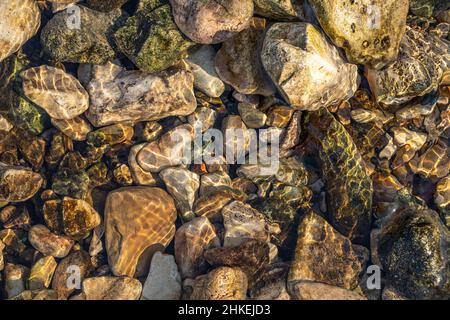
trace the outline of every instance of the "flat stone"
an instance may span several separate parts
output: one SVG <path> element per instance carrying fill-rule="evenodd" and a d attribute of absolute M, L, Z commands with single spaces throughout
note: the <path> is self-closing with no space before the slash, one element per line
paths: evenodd
<path fill-rule="evenodd" d="M 226 187 L 217 188 L 203 195 L 197 199 L 194 205 L 194 211 L 197 216 L 202 216 L 206 217 L 212 221 L 220 221 L 222 217 L 221 212 L 224 207 L 229 203 L 234 200 L 238 200 L 243 201 L 247 196 L 241 191 L 234 189 L 224 186 Z"/>
<path fill-rule="evenodd" d="M 327 107 L 348 99 L 353 95 L 358 86 L 358 79 L 357 66 L 346 63 L 339 55 L 337 49 L 330 45 L 322 33 L 312 24 L 304 23 L 276 23 L 268 29 L 261 52 L 262 63 L 265 69 L 287 102 L 293 107 L 300 110 L 316 110 L 322 107 Z"/>
<path fill-rule="evenodd" d="M 43 183 L 43 179 L 41 175 L 23 167 L 10 166 L 0 163 L 0 201 L 13 202 L 22 202 L 32 198 L 41 187 Z"/>
<path fill-rule="evenodd" d="M 343 236 L 336 231 L 321 217 L 314 213 L 310 212 L 300 222 L 298 228 L 298 237 L 294 260 L 291 266 L 288 278 L 288 288 L 290 288 L 298 283 L 307 282 L 319 282 L 347 289 L 352 289 L 356 287 L 358 283 L 358 275 L 363 270 L 364 265 L 351 243 L 349 239 Z"/>
<path fill-rule="evenodd" d="M 296 299 L 301 300 L 367 300 L 366 298 L 357 293 L 353 291 L 330 285 L 322 283 L 316 282 L 300 282 L 292 286 L 291 291 L 292 296 Z"/>
<path fill-rule="evenodd" d="M 105 209 L 106 247 L 109 264 L 113 273 L 119 276 L 123 275 L 132 276 L 147 272 L 152 254 L 157 250 L 164 249 L 170 242 L 175 234 L 176 207 L 173 200 L 163 189 L 140 186 L 142 187 L 129 187 L 117 189 L 109 193 L 106 200 Z"/>
<path fill-rule="evenodd" d="M 37 290 L 44 289 L 49 287 L 54 273 L 57 266 L 57 262 L 56 262 L 54 257 L 51 256 L 47 256 L 40 259 L 32 266 L 30 274 L 28 280 L 28 290 Z"/>
<path fill-rule="evenodd" d="M 259 54 L 264 39 L 266 26 L 266 20 L 261 18 L 252 18 L 249 27 L 234 37 L 223 42 L 221 48 L 217 53 L 215 60 L 215 66 L 221 80 L 229 84 L 237 91 L 244 94 L 257 94 L 269 96 L 275 93 L 275 88 L 266 74 L 260 60 Z"/>
<path fill-rule="evenodd" d="M 216 234 L 214 226 L 210 223 L 208 219 L 204 217 L 198 217 L 182 225 L 177 231 L 175 235 L 175 257 L 182 279 L 189 277 L 192 278 L 207 271 L 208 265 L 203 256 L 204 253 L 207 249 L 220 246 L 220 241 Z"/>
<path fill-rule="evenodd" d="M 244 103 L 239 103 L 238 106 L 238 110 L 242 120 L 248 128 L 260 128 L 264 126 L 266 122 L 267 118 L 266 114 L 263 112 L 259 110 L 254 106 L 250 104 Z"/>
<path fill-rule="evenodd" d="M 375 69 L 380 69 L 392 62 L 397 58 L 400 42 L 405 31 L 408 11 L 408 1 L 404 0 L 401 1 L 391 0 L 386 1 L 382 0 L 375 1 L 368 4 L 364 2 L 348 2 L 340 3 L 330 0 L 321 1 L 317 0 L 312 0 L 310 3 L 323 29 L 331 39 L 335 45 L 344 49 L 349 62 L 356 64 L 362 64 Z"/>
<path fill-rule="evenodd" d="M 148 276 L 143 287 L 141 300 L 179 300 L 181 295 L 181 278 L 175 261 L 174 256 L 160 253 L 161 252 L 156 252 L 153 256 Z"/>
<path fill-rule="evenodd" d="M 33 102 L 45 110 L 52 118 L 59 119 L 73 119 L 88 109 L 89 105 L 89 95 L 76 78 L 60 69 L 45 65 L 38 67 L 28 69 L 20 73 L 23 83 L 24 94 Z"/>
<path fill-rule="evenodd" d="M 87 139 L 87 134 L 93 130 L 89 122 L 80 117 L 75 117 L 75 118 L 67 120 L 64 119 L 60 120 L 52 118 L 51 121 L 52 125 L 55 127 L 67 136 L 73 140 L 78 141 L 83 141 Z"/>
<path fill-rule="evenodd" d="M 83 281 L 82 290 L 87 300 L 137 300 L 140 298 L 142 290 L 142 284 L 136 279 L 125 277 L 116 277 L 104 276 L 102 277 L 98 277 L 88 278 Z"/>
<path fill-rule="evenodd" d="M 427 135 L 421 132 L 413 131 L 403 127 L 392 127 L 391 130 L 394 137 L 394 141 L 397 146 L 403 146 L 407 144 L 410 145 L 413 150 L 419 150 L 425 143 L 427 139 Z"/>
<path fill-rule="evenodd" d="M 76 290 L 81 288 L 81 283 L 86 276 L 93 268 L 90 255 L 86 252 L 81 250 L 72 253 L 60 261 L 54 273 L 52 284 L 52 289 L 56 290 L 61 296 L 67 297 Z M 74 275 L 78 275 L 80 277 L 78 279 L 74 279 Z"/>
<path fill-rule="evenodd" d="M 49 230 L 43 225 L 34 225 L 29 231 L 28 235 L 28 239 L 31 245 L 37 250 L 43 254 L 52 256 L 56 258 L 62 258 L 68 255 L 70 251 L 74 244 L 74 241 L 64 236 L 57 235 Z"/>
<path fill-rule="evenodd" d="M 8 1 L 0 3 L 0 10 L 1 14 L 0 19 L 1 22 L 0 27 L 0 61 L 2 61 L 12 54 L 19 50 L 28 40 L 36 34 L 39 28 L 41 20 L 41 13 L 36 2 L 32 0 L 25 0 L 23 1 Z"/>
<path fill-rule="evenodd" d="M 219 77 L 215 69 L 214 59 L 216 55 L 214 48 L 210 45 L 203 45 L 198 48 L 191 50 L 186 61 L 189 65 L 194 76 L 194 87 L 211 97 L 220 97 L 225 90 L 225 86 L 223 82 Z"/>
<path fill-rule="evenodd" d="M 77 10 L 81 24 L 77 26 L 71 10 L 64 10 L 55 14 L 51 20 L 46 24 L 41 33 L 41 41 L 44 51 L 51 57 L 57 61 L 77 63 L 81 63 L 104 64 L 116 56 L 114 49 L 110 43 L 112 31 L 124 23 L 125 16 L 122 11 L 118 9 L 108 13 L 104 13 L 90 9 L 84 6 L 80 5 Z"/>
<path fill-rule="evenodd" d="M 246 300 L 247 280 L 245 273 L 238 268 L 220 267 L 210 271 L 207 275 L 203 275 L 196 278 L 192 288 L 192 293 L 189 298 L 191 300 Z"/>
<path fill-rule="evenodd" d="M 136 122 L 161 119 L 172 116 L 185 116 L 191 114 L 196 109 L 196 101 L 193 90 L 194 77 L 190 72 L 180 69 L 172 69 L 153 74 L 146 73 L 139 71 L 128 71 L 116 65 L 109 63 L 104 66 L 94 66 L 92 79 L 87 87 L 91 99 L 91 103 L 86 115 L 91 123 L 96 126 L 102 126 L 121 122 L 132 121 Z"/>
<path fill-rule="evenodd" d="M 232 0 L 225 2 L 217 2 L 213 0 L 170 0 L 175 21 L 180 30 L 193 41 L 198 43 L 207 44 L 220 43 L 232 37 L 241 31 L 248 27 L 254 8 L 252 0 Z"/>
<path fill-rule="evenodd" d="M 190 147 L 194 137 L 194 128 L 188 124 L 184 124 L 172 129 L 163 135 L 159 140 L 151 142 L 144 146 L 138 154 L 137 159 L 138 164 L 146 171 L 157 173 L 168 167 L 178 166 L 189 161 L 191 156 L 190 152 L 191 148 Z"/>
<path fill-rule="evenodd" d="M 181 167 L 166 168 L 160 172 L 160 177 L 164 182 L 169 193 L 174 199 L 179 214 L 183 217 L 194 217 L 193 207 L 200 184 L 200 177 L 195 173 Z"/>
<path fill-rule="evenodd" d="M 239 201 L 234 201 L 222 208 L 223 223 L 225 228 L 224 241 L 223 247 L 231 247 L 239 245 L 250 239 L 256 239 L 265 242 L 269 242 L 270 232 L 269 234 L 270 229 L 268 223 L 262 214 L 249 205 Z"/>
<path fill-rule="evenodd" d="M 200 196 L 205 195 L 224 186 L 227 187 L 231 187 L 232 182 L 230 176 L 225 172 L 216 172 L 212 173 L 208 173 L 201 175 L 200 180 L 201 178 L 199 193 Z"/>

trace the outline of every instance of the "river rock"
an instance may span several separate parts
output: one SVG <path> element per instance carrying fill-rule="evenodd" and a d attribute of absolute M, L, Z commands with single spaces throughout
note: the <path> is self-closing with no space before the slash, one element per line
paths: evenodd
<path fill-rule="evenodd" d="M 248 27 L 254 8 L 252 0 L 231 0 L 224 2 L 219 2 L 212 0 L 170 0 L 174 16 L 175 22 L 182 32 L 195 42 L 205 44 L 219 43 L 234 36 L 241 31 Z"/>
<path fill-rule="evenodd" d="M 198 217 L 182 225 L 177 231 L 175 235 L 175 243 L 174 247 L 175 251 L 175 258 L 182 278 L 191 278 L 204 273 L 209 266 L 203 256 L 204 253 L 207 249 L 220 246 L 220 241 L 216 234 L 214 226 L 210 223 L 208 219 L 204 217 Z"/>
<path fill-rule="evenodd" d="M 31 270 L 30 275 L 28 279 L 28 290 L 38 290 L 48 288 L 51 282 L 54 273 L 57 266 L 57 262 L 55 261 L 54 257 L 50 256 L 45 256 L 37 261 L 32 267 Z"/>
<path fill-rule="evenodd" d="M 147 272 L 151 257 L 156 250 L 165 248 L 175 235 L 176 208 L 173 199 L 161 188 L 141 187 L 129 187 L 117 189 L 109 193 L 106 200 L 105 209 L 106 247 L 109 264 L 114 274 L 119 276 L 123 275 L 132 276 Z"/>
<path fill-rule="evenodd" d="M 30 269 L 22 265 L 16 264 L 8 263 L 5 265 L 4 276 L 4 285 L 7 298 L 11 298 L 18 295 L 23 292 L 26 288 L 26 281 L 29 275 Z"/>
<path fill-rule="evenodd" d="M 189 162 L 191 158 L 191 146 L 194 136 L 194 129 L 190 124 L 185 124 L 176 127 L 164 134 L 159 140 L 151 142 L 144 146 L 139 152 L 137 156 L 137 162 L 144 170 L 157 173 L 168 167 L 177 166 Z"/>
<path fill-rule="evenodd" d="M 302 300 L 367 300 L 366 298 L 357 293 L 353 291 L 330 285 L 322 283 L 316 282 L 301 282 L 292 286 L 291 290 L 291 294 L 295 299 Z"/>
<path fill-rule="evenodd" d="M 43 179 L 41 175 L 23 167 L 9 166 L 0 162 L 0 201 L 13 202 L 21 202 L 32 198 L 41 187 L 43 183 Z"/>
<path fill-rule="evenodd" d="M 114 37 L 115 41 L 122 52 L 126 54 L 135 64 L 140 70 L 151 73 L 161 71 L 168 68 L 187 56 L 187 49 L 195 44 L 185 38 L 178 29 L 173 20 L 171 12 L 171 8 L 168 4 L 161 5 L 162 1 L 148 0 L 141 0 L 135 14 L 127 20 L 124 26 L 114 33 Z"/>
<path fill-rule="evenodd" d="M 88 133 L 92 131 L 92 128 L 88 121 L 87 121 L 81 117 L 76 117 L 72 119 L 56 119 L 52 118 L 51 121 L 52 125 L 56 127 L 60 131 L 73 140 L 78 141 L 82 141 L 86 140 Z"/>
<path fill-rule="evenodd" d="M 287 102 L 293 107 L 300 110 L 316 110 L 322 107 L 327 107 L 352 97 L 358 86 L 358 79 L 357 66 L 346 63 L 339 55 L 337 49 L 330 45 L 322 33 L 312 24 L 304 23 L 276 23 L 268 29 L 261 52 L 262 63 L 265 69 Z"/>
<path fill-rule="evenodd" d="M 199 90 L 211 97 L 220 97 L 225 90 L 225 85 L 219 77 L 215 69 L 214 58 L 217 55 L 212 45 L 203 45 L 198 48 L 192 49 L 186 61 L 189 65 L 194 76 L 194 86 Z"/>
<path fill-rule="evenodd" d="M 428 209 L 423 209 L 411 207 L 407 207 L 393 213 L 378 221 L 376 227 L 372 231 L 371 237 L 372 261 L 381 267 L 385 274 L 386 286 L 407 299 L 441 299 L 448 300 L 450 296 L 450 285 L 448 263 L 449 246 L 450 236 L 448 228 L 444 225 L 435 211 Z"/>
<path fill-rule="evenodd" d="M 79 199 L 75 199 L 67 197 L 64 197 L 61 204 L 62 208 L 62 213 L 63 229 L 65 234 L 74 239 L 81 239 L 89 234 L 89 232 L 99 225 L 101 222 L 101 218 L 97 211 L 88 203 L 86 201 Z"/>
<path fill-rule="evenodd" d="M 87 5 L 91 8 L 98 11 L 107 12 L 111 11 L 115 9 L 119 8 L 127 2 L 130 0 L 87 0 Z"/>
<path fill-rule="evenodd" d="M 194 77 L 190 72 L 180 69 L 172 69 L 153 74 L 144 73 L 140 71 L 128 71 L 116 65 L 109 63 L 104 66 L 93 66 L 93 76 L 87 88 L 91 98 L 91 104 L 86 114 L 91 123 L 96 126 L 102 126 L 119 122 L 156 120 L 171 116 L 183 116 L 191 114 L 196 109 L 196 102 L 193 90 Z"/>
<path fill-rule="evenodd" d="M 31 68 L 24 71 L 20 74 L 23 81 L 23 89 L 25 94 L 28 98 L 46 111 L 52 118 L 59 119 L 72 119 L 86 111 L 89 106 L 89 95 L 76 78 L 60 69 L 44 65 L 37 68 Z"/>
<path fill-rule="evenodd" d="M 230 85 L 239 92 L 245 94 L 258 94 L 268 96 L 272 95 L 276 91 L 272 83 L 265 73 L 261 63 L 259 55 L 264 38 L 266 25 L 266 20 L 261 18 L 252 18 L 249 27 L 234 37 L 223 42 L 221 48 L 218 52 L 215 58 L 215 64 L 217 72 L 222 80 Z"/>
<path fill-rule="evenodd" d="M 92 10 L 84 6 L 76 6 L 80 21 L 76 20 L 70 10 L 64 10 L 54 15 L 52 19 L 46 24 L 41 33 L 41 41 L 44 50 L 49 56 L 58 61 L 64 62 L 81 63 L 104 64 L 115 57 L 115 52 L 110 43 L 112 31 L 118 28 L 123 23 L 124 17 L 121 10 L 115 10 L 109 13 L 104 13 Z M 80 22 L 79 27 L 75 24 Z"/>
<path fill-rule="evenodd" d="M 406 25 L 406 19 L 408 12 L 408 0 L 403 0 L 399 1 L 393 0 L 379 0 L 368 3 L 355 1 L 340 3 L 330 0 L 321 1 L 319 0 L 312 0 L 310 3 L 323 29 L 336 45 L 344 49 L 348 60 L 352 63 L 366 65 L 375 69 L 380 69 L 392 62 L 397 58 L 400 42 L 405 31 Z"/>
<path fill-rule="evenodd" d="M 147 143 L 142 143 L 133 146 L 130 150 L 128 161 L 133 182 L 137 185 L 151 186 L 155 186 L 157 183 L 156 176 L 152 173 L 144 170 L 139 164 L 136 159 L 138 154 Z"/>
<path fill-rule="evenodd" d="M 244 272 L 238 268 L 220 267 L 211 271 L 207 275 L 203 275 L 196 278 L 191 288 L 192 292 L 190 295 L 190 300 L 245 300 L 248 285 L 246 276 Z"/>
<path fill-rule="evenodd" d="M 200 184 L 200 178 L 197 174 L 181 167 L 175 167 L 173 168 L 167 168 L 160 172 L 160 177 L 164 182 L 169 193 L 174 199 L 179 214 L 183 217 L 194 217 L 193 206 Z"/>
<path fill-rule="evenodd" d="M 35 35 L 39 28 L 41 20 L 41 13 L 36 1 L 32 0 L 25 0 L 21 1 L 3 1 L 0 5 L 1 18 L 0 19 L 0 62 L 20 49 L 25 42 Z"/>
<path fill-rule="evenodd" d="M 142 290 L 141 300 L 179 300 L 181 295 L 181 278 L 175 261 L 174 256 L 160 253 L 162 252 L 156 252 L 153 256 L 150 267 L 150 270 Z"/>
<path fill-rule="evenodd" d="M 303 20 L 304 16 L 302 2 L 304 1 L 294 0 L 254 0 L 255 9 L 255 13 L 261 16 L 280 21 Z"/>
<path fill-rule="evenodd" d="M 366 74 L 372 92 L 377 101 L 387 105 L 392 105 L 405 103 L 416 97 L 425 95 L 437 89 L 442 78 L 445 70 L 449 68 L 450 62 L 450 46 L 436 35 L 425 32 L 420 32 L 408 27 L 400 45 L 400 49 L 398 59 L 392 64 L 381 70 L 367 69 Z"/>
<path fill-rule="evenodd" d="M 37 250 L 43 254 L 52 256 L 56 258 L 62 258 L 68 255 L 70 251 L 74 244 L 74 241 L 64 236 L 56 235 L 58 234 L 53 233 L 43 225 L 33 225 L 29 231 L 28 235 L 28 239 L 32 246 Z"/>
<path fill-rule="evenodd" d="M 310 212 L 303 217 L 299 224 L 298 229 L 298 237 L 294 260 L 291 266 L 288 279 L 288 287 L 290 288 L 298 283 L 309 282 L 321 282 L 329 285 L 336 286 L 346 289 L 352 289 L 356 287 L 358 283 L 358 276 L 364 266 L 363 261 L 352 245 L 349 239 L 344 237 L 336 231 L 321 217 L 314 213 Z"/>
<path fill-rule="evenodd" d="M 199 194 L 200 196 L 205 195 L 213 191 L 214 190 L 220 189 L 222 187 L 231 187 L 232 181 L 228 173 L 224 172 L 216 172 L 212 173 L 208 173 L 201 175 L 201 181 L 200 185 Z"/>
<path fill-rule="evenodd" d="M 52 289 L 56 290 L 59 294 L 67 298 L 68 296 L 76 290 L 81 288 L 76 286 L 81 286 L 82 281 L 93 268 L 91 261 L 91 258 L 87 252 L 81 250 L 72 253 L 60 261 L 55 271 L 52 282 Z M 73 279 L 76 273 L 79 277 L 78 279 Z"/>
<path fill-rule="evenodd" d="M 83 281 L 82 290 L 87 300 L 139 300 L 142 290 L 142 284 L 136 279 L 125 277 L 118 277 L 104 276 L 102 277 L 98 277 L 88 278 Z"/>
<path fill-rule="evenodd" d="M 448 176 L 443 178 L 437 183 L 436 187 L 436 191 L 434 197 L 434 201 L 436 205 L 439 209 L 440 211 L 445 213 L 448 218 L 450 215 L 450 176 Z"/>

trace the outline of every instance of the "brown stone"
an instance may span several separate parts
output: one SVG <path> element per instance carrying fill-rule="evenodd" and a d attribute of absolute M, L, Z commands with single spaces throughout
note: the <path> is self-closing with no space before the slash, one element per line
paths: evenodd
<path fill-rule="evenodd" d="M 102 277 L 97 277 L 85 279 L 83 282 L 83 290 L 86 300 L 138 300 L 142 291 L 142 284 L 136 279 L 125 277 L 113 277 L 106 276 Z"/>
<path fill-rule="evenodd" d="M 42 225 L 34 225 L 30 230 L 28 234 L 28 239 L 32 246 L 43 254 L 46 255 L 50 255 L 57 258 L 62 258 L 68 255 L 69 252 L 74 244 L 73 240 L 70 239 L 64 236 L 60 236 L 53 233 L 44 226 Z"/>

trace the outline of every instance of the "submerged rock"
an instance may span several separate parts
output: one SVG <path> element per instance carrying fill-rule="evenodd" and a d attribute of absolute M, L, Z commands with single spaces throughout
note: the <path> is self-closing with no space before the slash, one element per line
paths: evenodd
<path fill-rule="evenodd" d="M 229 0 L 225 1 L 205 0 L 170 0 L 175 21 L 180 30 L 191 39 L 196 42 L 205 44 L 218 43 L 222 42 L 232 37 L 247 27 L 253 14 L 254 5 L 252 0 Z"/>
<path fill-rule="evenodd" d="M 299 283 L 308 282 L 319 282 L 347 289 L 352 289 L 356 287 L 358 283 L 358 276 L 364 266 L 364 262 L 352 245 L 349 239 L 343 236 L 335 230 L 321 217 L 314 213 L 308 213 L 301 221 L 298 227 L 298 234 L 297 245 L 295 251 L 294 260 L 291 266 L 288 279 L 288 288 L 295 290 L 294 286 Z"/>
<path fill-rule="evenodd" d="M 86 140 L 88 133 L 92 131 L 92 127 L 86 120 L 81 117 L 76 117 L 72 119 L 56 119 L 52 118 L 51 121 L 52 125 L 54 126 L 67 136 L 73 140 L 78 141 L 82 141 Z"/>
<path fill-rule="evenodd" d="M 371 235 L 372 257 L 373 262 L 381 266 L 386 275 L 386 288 L 390 288 L 404 297 L 410 299 L 450 299 L 450 275 L 448 261 L 450 235 L 448 229 L 442 222 L 436 212 L 428 209 L 420 209 L 409 207 L 398 211 L 377 222 L 377 228 L 373 230 Z"/>
<path fill-rule="evenodd" d="M 312 146 L 316 151 L 322 171 L 323 178 L 326 184 L 327 204 L 328 215 L 331 223 L 338 231 L 358 244 L 368 244 L 371 221 L 372 195 L 373 191 L 372 182 L 366 171 L 363 160 L 351 137 L 342 125 L 324 108 L 321 112 L 311 113 L 306 121 L 306 126 Z"/>
<path fill-rule="evenodd" d="M 291 290 L 292 294 L 296 299 L 303 300 L 367 300 L 366 298 L 357 293 L 353 291 L 334 286 L 328 285 L 323 283 L 315 282 L 301 282 L 292 286 Z"/>
<path fill-rule="evenodd" d="M 74 244 L 74 241 L 64 236 L 57 235 L 49 230 L 43 225 L 34 225 L 30 230 L 28 234 L 28 239 L 31 244 L 34 248 L 40 252 L 45 255 L 49 255 L 58 258 L 62 258 L 68 255 L 70 251 Z"/>
<path fill-rule="evenodd" d="M 115 10 L 109 13 L 104 13 L 92 10 L 84 6 L 78 6 L 80 22 L 74 19 L 70 10 L 65 10 L 58 13 L 51 19 L 43 29 L 41 33 L 41 42 L 45 52 L 51 56 L 55 60 L 63 62 L 84 63 L 103 64 L 114 58 L 116 54 L 109 41 L 113 30 L 122 24 L 124 19 L 123 14 L 121 10 Z M 75 25 L 79 22 L 79 26 Z"/>
<path fill-rule="evenodd" d="M 377 101 L 388 105 L 399 104 L 407 102 L 418 96 L 423 96 L 437 89 L 442 78 L 444 71 L 450 67 L 450 46 L 436 35 L 424 32 L 422 33 L 408 27 L 400 45 L 400 52 L 396 62 L 381 70 L 370 69 L 366 70 L 366 75 L 372 91 Z"/>
<path fill-rule="evenodd" d="M 392 62 L 397 58 L 400 42 L 405 31 L 409 2 L 406 0 L 379 0 L 370 2 L 360 1 L 337 2 L 332 0 L 312 0 L 310 3 L 323 29 L 336 45 L 344 49 L 348 60 L 352 63 L 365 65 L 375 69 L 380 69 Z"/>
<path fill-rule="evenodd" d="M 48 288 L 50 284 L 55 270 L 57 266 L 57 262 L 56 262 L 54 257 L 50 256 L 47 256 L 40 259 L 32 266 L 29 278 L 28 279 L 28 288 L 31 290 L 36 290 Z"/>
<path fill-rule="evenodd" d="M 304 19 L 304 15 L 303 11 L 302 0 L 254 0 L 255 9 L 255 13 L 261 16 L 281 21 L 301 20 Z"/>
<path fill-rule="evenodd" d="M 124 275 L 129 276 L 138 275 L 147 272 L 151 257 L 154 252 L 165 248 L 175 235 L 175 229 L 176 209 L 172 198 L 163 189 L 147 187 L 128 187 L 118 189 L 109 193 L 106 200 L 105 209 L 106 247 L 109 264 L 114 274 L 120 276 Z"/>
<path fill-rule="evenodd" d="M 118 277 L 104 276 L 102 277 L 98 277 L 88 278 L 83 281 L 82 290 L 87 300 L 139 300 L 142 290 L 142 285 L 137 279 L 126 277 Z"/>
<path fill-rule="evenodd" d="M 41 21 L 41 13 L 36 1 L 32 0 L 23 0 L 19 1 L 1 1 L 0 6 L 0 62 L 19 50 L 25 42 L 35 35 L 39 28 Z"/>
<path fill-rule="evenodd" d="M 268 29 L 261 52 L 262 64 L 287 102 L 293 107 L 300 110 L 316 110 L 322 107 L 327 107 L 338 103 L 351 97 L 357 89 L 358 83 L 357 66 L 346 63 L 339 55 L 338 50 L 329 44 L 323 34 L 312 24 L 304 23 L 276 23 Z"/>
<path fill-rule="evenodd" d="M 23 167 L 11 166 L 6 165 L 0 162 L 0 201 L 13 202 L 21 202 L 32 198 L 41 187 L 44 181 L 41 175 Z"/>
<path fill-rule="evenodd" d="M 125 25 L 115 32 L 114 37 L 115 41 L 120 49 L 131 59 L 140 70 L 152 73 L 161 71 L 168 68 L 187 56 L 187 49 L 195 44 L 184 38 L 173 21 L 170 5 L 161 5 L 162 1 L 148 0 L 141 0 L 137 11 L 134 16 L 130 17 L 125 24 Z"/>
<path fill-rule="evenodd" d="M 112 11 L 113 10 L 119 8 L 127 2 L 130 0 L 87 0 L 87 5 L 93 9 L 96 10 L 104 12 Z"/>
<path fill-rule="evenodd" d="M 172 116 L 183 116 L 191 114 L 195 110 L 196 102 L 193 90 L 193 76 L 189 71 L 178 69 L 173 69 L 154 74 L 150 74 L 139 71 L 128 71 L 116 65 L 110 63 L 104 66 L 94 66 L 93 76 L 87 88 L 91 98 L 91 103 L 86 115 L 93 125 L 100 126 L 128 121 L 137 122 L 141 121 L 156 120 Z"/>
<path fill-rule="evenodd" d="M 58 119 L 64 119 L 68 120 L 76 117 L 86 111 L 89 106 L 89 95 L 76 78 L 60 69 L 44 65 L 37 68 L 31 68 L 24 71 L 20 74 L 23 82 L 23 87 L 24 93 L 29 99 L 42 108 L 53 118 Z"/>

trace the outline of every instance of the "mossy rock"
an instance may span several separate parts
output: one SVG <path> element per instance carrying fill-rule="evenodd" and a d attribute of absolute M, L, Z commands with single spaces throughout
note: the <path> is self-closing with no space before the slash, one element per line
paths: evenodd
<path fill-rule="evenodd" d="M 187 56 L 187 50 L 195 44 L 185 38 L 178 29 L 173 20 L 171 9 L 169 5 L 157 0 L 146 0 L 141 2 L 137 12 L 134 16 L 129 18 L 124 26 L 117 31 L 114 35 L 116 43 L 120 49 L 140 70 L 148 72 L 157 72 L 166 69 Z"/>
<path fill-rule="evenodd" d="M 119 8 L 129 1 L 130 0 L 87 0 L 87 6 L 95 10 L 101 11 L 104 12 L 108 12 Z"/>

